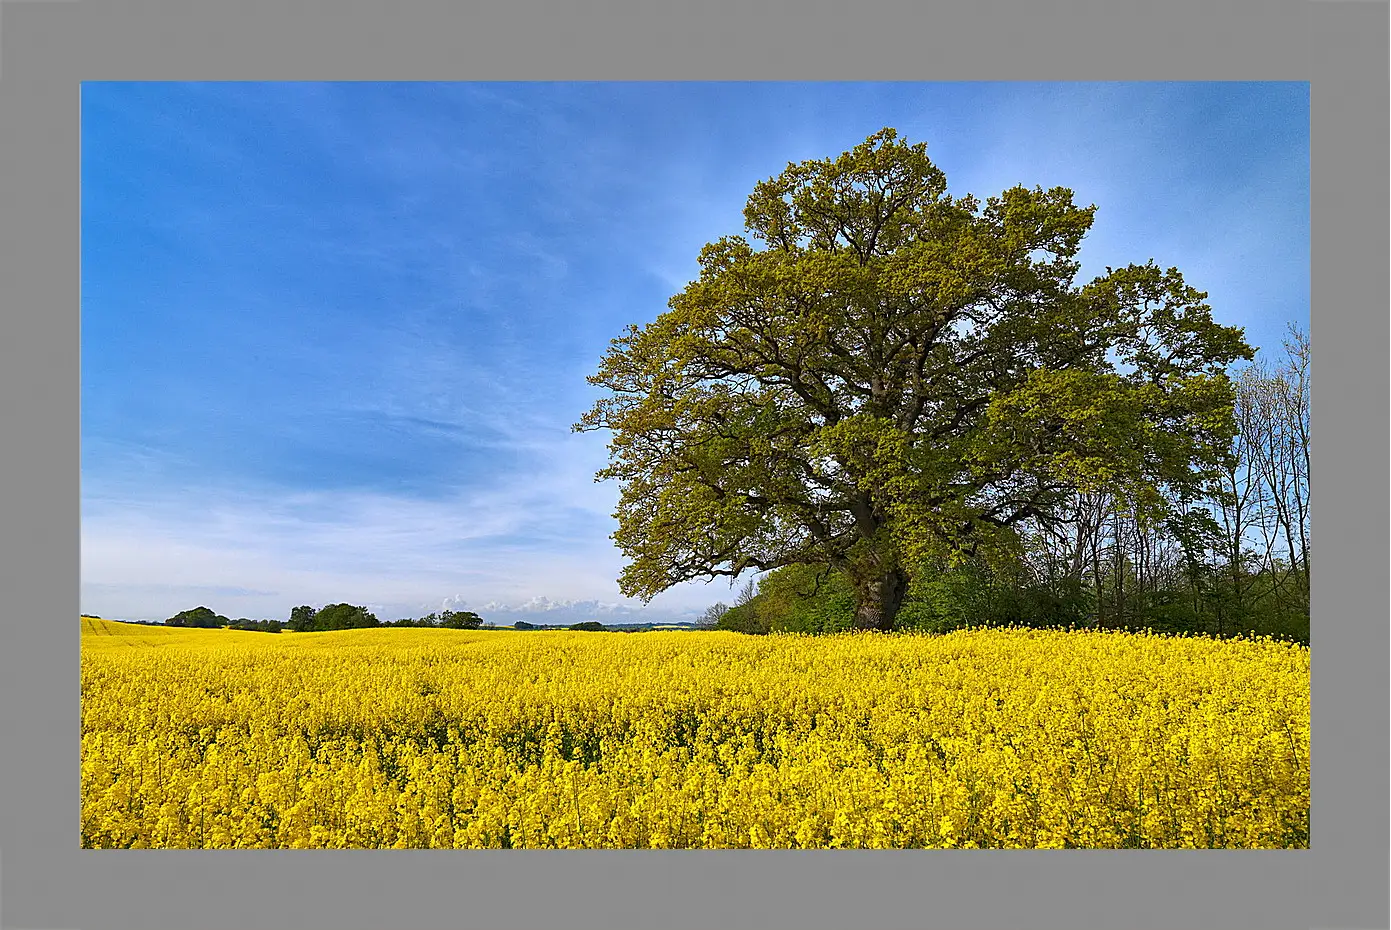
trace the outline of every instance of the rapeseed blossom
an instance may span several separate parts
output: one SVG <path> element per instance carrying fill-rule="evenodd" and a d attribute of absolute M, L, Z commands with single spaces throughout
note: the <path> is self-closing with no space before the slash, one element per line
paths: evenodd
<path fill-rule="evenodd" d="M 370 848 L 549 847 L 556 848 L 1307 847 L 1309 832 L 1309 649 L 1266 639 L 1226 640 L 1093 631 L 973 630 L 938 636 L 752 637 L 720 632 L 592 633 L 383 629 L 274 635 L 220 630 L 175 630 L 84 620 L 81 672 L 82 845 L 103 848 Z"/>

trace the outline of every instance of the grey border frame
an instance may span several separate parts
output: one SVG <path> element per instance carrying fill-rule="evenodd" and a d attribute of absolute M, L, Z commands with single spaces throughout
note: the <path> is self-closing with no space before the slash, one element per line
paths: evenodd
<path fill-rule="evenodd" d="M 913 11 L 880 0 L 701 4 L 614 0 L 606 4 L 521 0 L 488 4 L 394 0 L 230 0 L 218 6 L 190 3 L 0 0 L 0 321 L 0 398 L 7 432 L 0 568 L 7 616 L 0 630 L 0 925 L 9 928 L 408 928 L 413 927 L 584 928 L 1006 928 L 1387 928 L 1387 536 L 1379 520 L 1387 513 L 1388 12 L 1386 3 L 1312 2 L 987 2 Z M 79 268 L 79 85 L 81 80 L 508 79 L 807 79 L 886 80 L 1294 80 L 1311 82 L 1315 323 L 1321 366 L 1316 394 L 1320 548 L 1315 604 L 1313 835 L 1310 850 L 1259 852 L 569 852 L 83 851 L 78 838 Z"/>

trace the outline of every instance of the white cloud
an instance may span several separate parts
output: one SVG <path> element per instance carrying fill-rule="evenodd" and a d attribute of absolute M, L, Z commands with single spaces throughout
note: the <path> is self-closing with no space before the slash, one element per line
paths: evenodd
<path fill-rule="evenodd" d="M 604 614 L 613 614 L 618 613 L 629 614 L 640 613 L 642 608 L 625 604 L 592 600 L 574 600 L 570 599 L 552 600 L 545 596 L 535 596 L 522 602 L 512 603 L 490 601 L 483 606 L 484 610 L 509 613 L 547 613 L 559 611 Z"/>
<path fill-rule="evenodd" d="M 682 586 L 658 597 L 648 608 L 621 596 L 616 583 L 624 559 L 609 538 L 618 488 L 593 482 L 593 471 L 604 462 L 603 440 L 593 435 L 531 436 L 515 438 L 528 446 L 532 465 L 525 472 L 489 476 L 486 486 L 462 487 L 434 500 L 382 493 L 287 490 L 214 485 L 153 489 L 140 474 L 89 479 L 84 484 L 81 563 L 84 609 L 103 615 L 156 620 L 201 603 L 229 616 L 284 617 L 294 605 L 344 601 L 378 606 L 390 618 L 465 607 L 509 616 L 648 615 L 667 617 L 700 610 L 711 600 L 700 584 Z"/>

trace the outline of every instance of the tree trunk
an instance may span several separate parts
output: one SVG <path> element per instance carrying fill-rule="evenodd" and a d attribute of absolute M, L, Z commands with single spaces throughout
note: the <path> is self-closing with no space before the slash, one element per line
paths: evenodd
<path fill-rule="evenodd" d="M 886 632 L 893 630 L 896 617 L 904 599 L 908 585 L 908 578 L 901 569 L 895 568 L 879 578 L 868 581 L 857 586 L 857 603 L 855 621 L 855 628 L 859 630 L 872 630 Z"/>
<path fill-rule="evenodd" d="M 1095 593 L 1095 611 L 1094 626 L 1101 629 L 1105 627 L 1103 580 L 1100 567 L 1101 563 L 1100 558 L 1100 519 L 1098 519 L 1095 532 L 1093 534 L 1090 542 L 1093 580 Z"/>

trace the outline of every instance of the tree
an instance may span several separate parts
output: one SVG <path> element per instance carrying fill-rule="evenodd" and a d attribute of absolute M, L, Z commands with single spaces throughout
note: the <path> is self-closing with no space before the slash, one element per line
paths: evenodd
<path fill-rule="evenodd" d="M 291 631 L 298 632 L 310 631 L 313 627 L 316 612 L 312 606 L 303 605 L 292 609 L 286 628 Z"/>
<path fill-rule="evenodd" d="M 755 634 L 766 634 L 771 630 L 760 615 L 758 596 L 758 585 L 755 579 L 750 578 L 736 597 L 735 605 L 718 618 L 715 629 Z"/>
<path fill-rule="evenodd" d="M 246 618 L 240 618 L 229 627 L 230 629 L 257 632 L 279 633 L 283 629 L 280 621 L 269 620 L 265 619 L 253 620 Z"/>
<path fill-rule="evenodd" d="M 199 607 L 179 612 L 165 621 L 165 625 L 176 627 L 211 628 L 219 628 L 230 625 L 234 622 L 226 617 L 218 614 L 203 605 Z"/>
<path fill-rule="evenodd" d="M 475 630 L 481 628 L 483 624 L 482 618 L 474 612 L 445 610 L 440 614 L 439 625 L 444 628 L 453 629 Z"/>
<path fill-rule="evenodd" d="M 343 603 L 327 605 L 318 610 L 308 606 L 297 607 L 292 610 L 287 629 L 298 632 L 339 630 L 382 626 L 381 621 L 365 607 Z"/>
<path fill-rule="evenodd" d="M 711 630 L 715 629 L 719 619 L 729 610 L 729 606 L 721 602 L 717 602 L 705 610 L 695 624 L 695 628 L 703 630 Z"/>
<path fill-rule="evenodd" d="M 1310 343 L 1308 335 L 1291 325 L 1284 345 L 1286 360 L 1273 370 L 1259 364 L 1249 367 L 1238 381 L 1238 420 L 1241 434 L 1250 434 L 1246 467 L 1247 479 L 1258 486 L 1259 512 L 1257 519 L 1263 539 L 1262 568 L 1271 578 L 1279 578 L 1277 596 L 1307 613 L 1309 590 L 1309 493 L 1308 480 L 1310 457 L 1309 403 L 1310 391 Z"/>
<path fill-rule="evenodd" d="M 603 624 L 597 621 L 583 621 L 569 626 L 568 629 L 572 630 L 581 631 L 602 632 L 606 630 Z"/>
<path fill-rule="evenodd" d="M 363 628 L 380 626 L 380 621 L 364 607 L 343 603 L 327 605 L 316 612 L 311 626 L 313 630 L 324 631 Z"/>
<path fill-rule="evenodd" d="M 945 176 L 917 146 L 884 129 L 839 158 L 802 162 L 755 186 L 743 213 L 749 237 L 725 236 L 700 251 L 700 275 L 669 301 L 669 311 L 613 340 L 590 382 L 608 391 L 574 428 L 611 430 L 610 462 L 596 477 L 621 483 L 615 540 L 629 560 L 619 580 L 623 593 L 648 600 L 680 581 L 766 571 L 793 564 L 828 567 L 845 575 L 856 594 L 856 627 L 891 630 L 916 562 L 1010 554 L 1022 523 L 1063 524 L 1078 491 L 1113 493 L 1148 520 L 1164 513 L 1170 499 L 1191 493 L 1225 458 L 1233 426 L 1227 364 L 1252 355 L 1239 330 L 1214 323 L 1203 293 L 1188 286 L 1177 269 L 1132 264 L 1078 286 L 1076 255 L 1096 207 L 1074 205 L 1071 190 L 1014 187 L 984 201 L 947 195 Z"/>
<path fill-rule="evenodd" d="M 747 600 L 743 609 L 758 625 L 759 630 L 800 633 L 823 633 L 843 630 L 853 625 L 854 597 L 843 576 L 836 572 L 804 565 L 790 565 L 759 577 L 756 595 Z"/>

